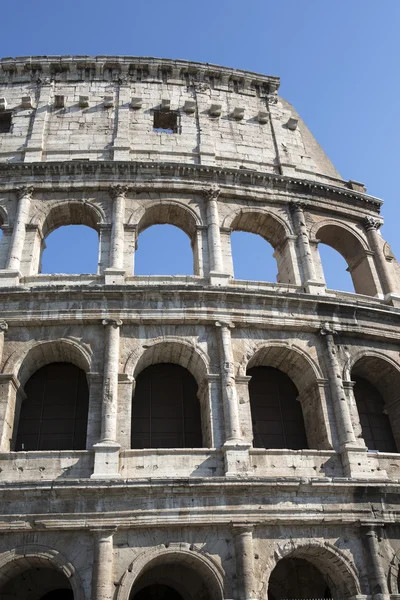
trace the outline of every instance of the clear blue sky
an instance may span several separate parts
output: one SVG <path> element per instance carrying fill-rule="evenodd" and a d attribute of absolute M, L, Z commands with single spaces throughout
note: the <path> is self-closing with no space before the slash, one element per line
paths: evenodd
<path fill-rule="evenodd" d="M 2 28 L 0 51 L 1 56 L 61 54 L 105 54 L 159 56 L 209 62 L 281 76 L 281 94 L 295 106 L 343 177 L 364 182 L 370 193 L 384 199 L 383 215 L 386 223 L 382 233 L 400 258 L 399 216 L 397 178 L 400 162 L 399 138 L 400 128 L 400 0 L 228 0 L 203 0 L 199 2 L 176 0 L 154 0 L 148 3 L 128 0 L 112 3 L 101 0 L 72 0 L 62 3 L 46 0 L 29 1 L 21 0 L 18 4 L 4 3 L 1 10 Z"/>

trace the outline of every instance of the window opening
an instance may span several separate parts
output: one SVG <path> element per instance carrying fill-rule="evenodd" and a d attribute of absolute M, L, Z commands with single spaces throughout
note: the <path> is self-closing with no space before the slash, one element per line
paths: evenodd
<path fill-rule="evenodd" d="M 272 367 L 259 366 L 250 368 L 247 373 L 251 378 L 249 385 L 249 391 L 253 430 L 253 446 L 257 448 L 274 449 L 304 449 L 308 448 L 303 416 L 301 406 L 297 400 L 298 392 L 296 387 L 288 375 L 277 369 Z"/>
<path fill-rule="evenodd" d="M 193 275 L 194 259 L 189 237 L 180 229 L 172 225 L 164 224 L 162 225 L 154 225 L 148 228 L 141 233 L 138 239 L 138 245 L 135 257 L 135 271 L 136 275 Z"/>
<path fill-rule="evenodd" d="M 73 364 L 65 363 L 52 363 L 39 369 L 32 376 L 25 385 L 26 398 L 22 402 L 16 442 L 16 451 L 66 450 L 85 450 L 86 444 L 89 392 L 85 373 Z"/>
<path fill-rule="evenodd" d="M 330 246 L 329 246 L 320 242 L 318 246 L 327 288 L 333 290 L 337 290 L 355 293 L 353 281 L 346 261 L 341 254 Z"/>
<path fill-rule="evenodd" d="M 135 449 L 152 448 L 197 448 L 203 446 L 202 441 L 200 406 L 197 396 L 197 385 L 196 381 L 189 371 L 179 365 L 167 363 L 150 365 L 140 373 L 137 380 L 132 409 L 131 447 Z"/>
<path fill-rule="evenodd" d="M 365 379 L 358 377 L 352 378 L 355 382 L 354 391 L 363 437 L 368 450 L 396 453 L 398 452 L 388 415 L 386 413 L 384 400 L 375 386 Z"/>
<path fill-rule="evenodd" d="M 231 243 L 234 272 L 235 279 L 242 280 L 277 282 L 277 263 L 273 255 L 274 251 L 273 247 L 262 236 L 242 231 L 234 231 L 231 235 Z"/>
<path fill-rule="evenodd" d="M 41 273 L 54 274 L 54 273 L 77 274 L 89 274 L 97 273 L 98 263 L 98 233 L 90 227 L 83 225 L 70 225 L 59 227 L 47 236 L 45 243 L 45 248 L 42 258 L 42 262 Z"/>
<path fill-rule="evenodd" d="M 12 119 L 12 113 L 10 112 L 1 112 L 0 115 L 0 133 L 8 133 L 11 131 Z"/>
<path fill-rule="evenodd" d="M 179 132 L 178 113 L 173 111 L 155 110 L 153 117 L 153 131 L 158 133 L 162 133 L 173 134 Z"/>

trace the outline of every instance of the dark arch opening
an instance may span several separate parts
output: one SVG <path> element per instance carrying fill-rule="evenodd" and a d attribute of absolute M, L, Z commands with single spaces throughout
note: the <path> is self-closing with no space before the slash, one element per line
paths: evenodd
<path fill-rule="evenodd" d="M 363 438 L 368 449 L 384 452 L 390 452 L 397 453 L 398 451 L 389 418 L 386 413 L 385 402 L 382 396 L 376 387 L 371 383 L 362 377 L 354 376 L 352 378 L 355 383 L 354 388 L 354 394 L 359 415 Z"/>
<path fill-rule="evenodd" d="M 189 371 L 179 365 L 168 363 L 150 365 L 138 375 L 133 399 L 132 410 L 131 445 L 132 449 L 153 448 L 196 448 L 203 447 L 201 424 L 200 405 L 197 396 L 198 387 L 196 381 Z"/>
<path fill-rule="evenodd" d="M 98 270 L 98 259 L 99 249 L 98 234 L 96 230 L 86 225 L 66 225 L 59 227 L 50 233 L 46 239 L 46 246 L 42 255 L 42 262 L 40 272 L 46 274 L 62 273 L 69 274 L 95 274 Z"/>
<path fill-rule="evenodd" d="M 32 567 L 21 571 L 16 575 L 7 581 L 0 589 L 0 597 L 5 600 L 26 600 L 33 597 L 39 600 L 74 600 L 74 595 L 67 577 L 61 572 L 55 569 L 42 567 Z"/>
<path fill-rule="evenodd" d="M 248 369 L 247 373 L 251 378 L 249 385 L 249 391 L 253 431 L 253 446 L 257 448 L 274 449 L 308 449 L 307 439 L 301 405 L 297 400 L 298 390 L 290 377 L 278 369 L 265 366 L 258 366 Z"/>
<path fill-rule="evenodd" d="M 290 600 L 301 599 L 327 599 L 332 598 L 331 589 L 321 572 L 309 561 L 301 558 L 293 557 L 288 557 L 279 561 L 273 570 L 269 581 L 268 594 L 268 600 L 281 600 L 286 599 Z"/>
<path fill-rule="evenodd" d="M 235 279 L 258 281 L 276 282 L 278 269 L 276 260 L 273 255 L 274 249 L 271 244 L 260 235 L 243 231 L 233 231 L 231 235 L 231 242 L 233 266 Z"/>
<path fill-rule="evenodd" d="M 135 273 L 138 275 L 193 275 L 194 269 L 194 257 L 190 239 L 184 231 L 175 225 L 165 224 L 158 224 L 150 226 L 139 234 L 137 249 L 135 255 Z"/>
<path fill-rule="evenodd" d="M 153 584 L 143 588 L 133 596 L 132 595 L 132 600 L 183 600 L 183 597 L 172 587 L 166 585 L 160 584 Z"/>
<path fill-rule="evenodd" d="M 51 363 L 39 369 L 30 377 L 25 386 L 26 397 L 22 403 L 17 432 L 15 450 L 20 451 L 61 450 L 82 450 L 86 448 L 86 440 L 89 398 L 88 386 L 85 372 L 73 364 L 67 363 Z"/>

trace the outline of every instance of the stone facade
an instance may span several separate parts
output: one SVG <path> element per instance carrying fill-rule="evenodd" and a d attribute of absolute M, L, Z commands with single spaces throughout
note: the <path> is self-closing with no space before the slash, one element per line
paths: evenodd
<path fill-rule="evenodd" d="M 0 491 L 0 598 L 38 600 L 54 589 L 71 589 L 75 600 L 134 600 L 146 586 L 167 585 L 185 600 L 318 597 L 349 598 L 398 598 L 400 453 L 367 450 L 354 392 L 354 376 L 368 380 L 382 395 L 396 445 L 400 450 L 399 265 L 379 232 L 381 200 L 368 196 L 363 184 L 342 179 L 292 107 L 278 96 L 279 79 L 210 65 L 144 58 L 41 57 L 0 60 L 0 216 L 3 234 L 0 244 Z M 42 366 L 69 362 L 85 372 L 89 390 L 86 450 L 16 450 L 18 423 L 28 381 Z M 193 375 L 198 387 L 203 448 L 131 448 L 131 412 L 136 380 L 146 368 L 159 363 L 181 365 Z M 263 365 L 286 373 L 297 388 L 309 449 L 269 449 L 254 447 L 248 370 Z M 135 276 L 133 259 L 140 231 L 160 222 L 178 226 L 191 238 L 195 275 L 185 277 Z M 89 225 L 99 233 L 98 272 L 87 275 L 40 274 L 40 264 L 47 234 L 68 223 Z M 260 234 L 274 246 L 278 272 L 277 283 L 234 280 L 229 236 L 235 229 Z M 346 258 L 356 294 L 327 290 L 317 243 L 331 245 Z M 291 564 L 302 577 L 295 594 L 289 584 Z M 167 126 L 154 129 L 156 112 Z"/>

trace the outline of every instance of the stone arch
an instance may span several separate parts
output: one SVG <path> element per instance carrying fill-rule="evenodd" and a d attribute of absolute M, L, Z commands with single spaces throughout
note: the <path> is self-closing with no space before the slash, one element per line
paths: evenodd
<path fill-rule="evenodd" d="M 74 596 L 74 600 L 85 600 L 85 596 L 83 586 L 80 577 L 72 563 L 58 551 L 48 547 L 34 544 L 26 544 L 0 554 L 0 588 L 4 586 L 8 581 L 20 573 L 31 567 L 49 567 L 61 572 L 66 576 L 71 586 Z"/>
<path fill-rule="evenodd" d="M 229 228 L 233 231 L 242 231 L 258 235 L 270 243 L 274 250 L 274 257 L 277 263 L 278 274 L 277 281 L 281 283 L 295 284 L 298 283 L 297 271 L 292 232 L 291 232 L 287 223 L 280 217 L 272 212 L 249 207 L 235 212 L 228 216 L 224 221 L 224 226 Z"/>
<path fill-rule="evenodd" d="M 9 357 L 4 366 L 4 372 L 13 373 L 17 378 L 22 386 L 24 385 L 31 375 L 41 367 L 53 362 L 69 362 L 80 368 L 86 373 L 90 372 L 91 360 L 91 356 L 88 350 L 75 341 L 65 338 L 61 338 L 57 340 L 33 342 L 23 355 L 15 353 Z"/>
<path fill-rule="evenodd" d="M 7 210 L 2 206 L 0 204 L 0 227 L 7 226 L 9 225 L 9 221 L 8 214 Z"/>
<path fill-rule="evenodd" d="M 72 200 L 58 202 L 50 205 L 47 211 L 38 211 L 32 218 L 30 224 L 38 226 L 43 236 L 46 237 L 52 232 L 59 227 L 69 225 L 85 225 L 99 232 L 100 227 L 105 221 L 105 215 L 101 208 L 91 202 L 84 201 L 80 202 Z"/>
<path fill-rule="evenodd" d="M 211 600 L 222 600 L 225 598 L 232 598 L 232 590 L 229 581 L 221 567 L 209 556 L 202 552 L 192 545 L 181 543 L 180 544 L 164 545 L 160 545 L 149 549 L 136 557 L 129 566 L 120 579 L 120 584 L 117 591 L 116 600 L 129 600 L 131 591 L 141 575 L 155 566 L 163 564 L 179 564 L 188 566 L 195 569 L 209 585 Z"/>
<path fill-rule="evenodd" d="M 301 404 L 309 449 L 332 449 L 330 428 L 325 393 L 325 382 L 319 365 L 302 349 L 298 346 L 281 340 L 271 340 L 267 342 L 259 342 L 251 346 L 247 351 L 239 366 L 239 376 L 245 376 L 248 369 L 258 366 L 272 367 L 283 372 L 292 380 L 298 391 L 298 399 Z"/>
<path fill-rule="evenodd" d="M 343 375 L 344 381 L 351 382 L 353 377 L 359 377 L 366 380 L 376 388 L 384 400 L 387 413 L 392 430 L 393 435 L 398 452 L 400 448 L 400 364 L 382 351 L 371 349 L 362 349 L 352 355 L 348 358 L 343 369 Z M 362 436 L 361 427 L 359 421 L 356 428 Z"/>
<path fill-rule="evenodd" d="M 396 553 L 394 553 L 389 565 L 388 578 L 389 594 L 400 594 L 400 549 Z"/>
<path fill-rule="evenodd" d="M 329 246 L 338 252 L 344 258 L 347 263 L 349 272 L 352 279 L 355 292 L 361 294 L 373 296 L 379 293 L 371 266 L 371 253 L 368 245 L 364 238 L 353 228 L 346 224 L 333 219 L 329 219 L 318 222 L 314 227 L 311 232 L 312 237 L 320 242 Z"/>
<path fill-rule="evenodd" d="M 172 362 L 188 369 L 195 378 L 199 386 L 203 385 L 204 381 L 209 371 L 209 361 L 208 357 L 202 349 L 189 341 L 175 336 L 160 336 L 160 337 L 149 340 L 139 348 L 133 351 L 128 358 L 124 367 L 124 373 L 136 377 L 143 369 L 152 364 Z"/>
<path fill-rule="evenodd" d="M 270 578 L 275 567 L 279 561 L 288 558 L 300 558 L 308 561 L 316 567 L 326 579 L 326 580 L 335 591 L 334 597 L 346 598 L 350 598 L 361 593 L 358 572 L 353 562 L 351 562 L 346 554 L 328 542 L 321 542 L 314 539 L 296 541 L 291 539 L 284 544 L 279 545 L 274 552 L 274 556 L 269 559 L 266 572 L 263 581 L 265 581 L 266 588 L 265 597 L 267 594 Z"/>

